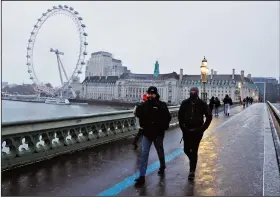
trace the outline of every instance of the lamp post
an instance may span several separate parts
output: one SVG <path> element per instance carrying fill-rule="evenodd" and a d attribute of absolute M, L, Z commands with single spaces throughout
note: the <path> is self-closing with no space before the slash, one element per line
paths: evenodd
<path fill-rule="evenodd" d="M 204 55 L 204 59 L 202 61 L 202 65 L 200 67 L 202 79 L 203 87 L 203 91 L 201 95 L 202 95 L 202 100 L 204 100 L 207 104 L 207 94 L 205 88 L 206 90 L 205 85 L 206 87 L 207 78 L 208 70 L 209 70 L 207 66 L 207 61 Z"/>

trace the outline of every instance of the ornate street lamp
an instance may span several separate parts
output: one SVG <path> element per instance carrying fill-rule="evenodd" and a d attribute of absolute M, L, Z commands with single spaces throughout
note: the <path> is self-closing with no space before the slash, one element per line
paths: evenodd
<path fill-rule="evenodd" d="M 203 87 L 203 92 L 201 93 L 202 97 L 202 101 L 203 99 L 207 104 L 207 94 L 205 88 L 207 81 L 207 75 L 209 70 L 207 66 L 207 61 L 204 55 L 204 59 L 202 61 L 202 65 L 200 67 L 202 79 Z"/>

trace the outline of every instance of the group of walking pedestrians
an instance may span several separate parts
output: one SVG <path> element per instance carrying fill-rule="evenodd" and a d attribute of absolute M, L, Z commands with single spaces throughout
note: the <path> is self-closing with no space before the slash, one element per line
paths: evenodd
<path fill-rule="evenodd" d="M 137 143 L 142 135 L 142 152 L 140 160 L 140 176 L 135 181 L 135 185 L 138 186 L 145 184 L 145 177 L 147 168 L 150 149 L 151 145 L 154 144 L 160 162 L 160 166 L 158 172 L 159 175 L 163 175 L 166 167 L 164 149 L 163 141 L 164 141 L 165 132 L 169 127 L 171 119 L 171 115 L 165 102 L 161 101 L 156 87 L 152 86 L 148 88 L 147 95 L 142 98 L 143 101 L 138 104 L 134 109 L 134 113 L 138 120 L 137 121 L 139 125 L 139 130 L 134 140 L 133 144 L 136 149 L 138 147 Z M 178 113 L 179 125 L 182 132 L 182 138 L 184 142 L 184 152 L 190 159 L 188 180 L 192 180 L 195 178 L 195 174 L 198 157 L 198 151 L 200 142 L 203 136 L 204 131 L 208 128 L 212 120 L 212 114 L 207 104 L 199 98 L 199 89 L 195 87 L 190 89 L 190 97 L 182 102 Z M 204 115 L 206 119 L 204 122 Z"/>
<path fill-rule="evenodd" d="M 214 95 L 210 100 L 209 105 L 210 111 L 212 114 L 214 108 L 214 113 L 215 117 L 219 116 L 218 111 L 219 113 L 218 109 L 221 105 L 220 100 L 219 101 L 218 97 L 214 97 Z"/>
<path fill-rule="evenodd" d="M 221 105 L 221 103 L 218 97 L 214 97 L 214 96 L 210 99 L 209 106 L 210 112 L 213 113 L 213 109 L 214 109 L 214 113 L 215 117 L 218 117 L 219 115 L 219 110 L 218 110 Z M 224 112 L 226 116 L 229 116 L 230 110 L 230 106 L 233 105 L 232 99 L 231 99 L 227 94 L 223 100 L 224 106 Z"/>
<path fill-rule="evenodd" d="M 154 144 L 159 160 L 160 166 L 158 170 L 158 175 L 163 175 L 165 171 L 166 167 L 164 149 L 164 140 L 165 132 L 169 127 L 171 119 L 171 115 L 166 103 L 160 100 L 160 96 L 156 87 L 152 86 L 148 88 L 147 93 L 143 95 L 142 100 L 134 109 L 134 114 L 137 120 L 138 131 L 133 142 L 134 148 L 138 149 L 138 142 L 141 138 L 142 150 L 140 161 L 140 176 L 135 179 L 135 185 L 140 186 L 144 184 L 150 150 L 152 144 Z M 198 151 L 201 139 L 203 138 L 204 131 L 208 128 L 212 120 L 212 116 L 213 108 L 215 117 L 219 116 L 218 109 L 221 105 L 220 101 L 217 96 L 211 98 L 208 106 L 206 102 L 199 98 L 199 91 L 197 87 L 190 88 L 190 96 L 181 103 L 178 113 L 179 126 L 182 132 L 182 138 L 180 142 L 184 140 L 184 152 L 189 159 L 189 170 L 188 179 L 192 181 L 195 177 L 195 175 L 198 157 Z M 231 99 L 227 94 L 223 100 L 224 106 L 224 112 L 227 117 L 230 113 L 230 107 L 233 103 Z M 242 101 L 247 106 L 253 102 L 252 98 L 248 97 Z"/>
<path fill-rule="evenodd" d="M 243 108 L 247 107 L 253 103 L 253 98 L 252 97 L 248 97 L 247 95 L 247 97 L 243 99 Z"/>

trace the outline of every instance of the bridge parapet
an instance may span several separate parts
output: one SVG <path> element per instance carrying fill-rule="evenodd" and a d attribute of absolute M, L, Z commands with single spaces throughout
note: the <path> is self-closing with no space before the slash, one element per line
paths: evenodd
<path fill-rule="evenodd" d="M 277 120 L 280 125 L 280 114 L 279 110 L 268 101 L 267 102 L 267 103 L 271 110 L 273 114 Z"/>
<path fill-rule="evenodd" d="M 35 162 L 53 157 L 57 155 L 75 151 L 102 144 L 131 136 L 137 132 L 136 120 L 132 110 L 126 110 L 124 111 L 120 111 L 86 115 L 75 116 L 51 119 L 28 121 L 5 123 L 2 124 L 2 145 L 1 149 L 2 155 L 2 165 L 1 169 L 3 170 Z M 178 114 L 179 106 L 173 106 L 169 108 L 172 118 L 170 126 L 178 126 Z"/>

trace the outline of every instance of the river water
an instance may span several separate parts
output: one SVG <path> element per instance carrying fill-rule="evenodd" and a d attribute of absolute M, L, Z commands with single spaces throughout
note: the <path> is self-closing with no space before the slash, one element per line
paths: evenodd
<path fill-rule="evenodd" d="M 103 112 L 117 111 L 117 109 L 111 107 L 99 105 L 56 105 L 41 103 L 22 102 L 14 101 L 2 100 L 2 122 L 9 122 L 29 120 L 35 120 L 55 118 L 58 117 L 73 116 L 85 114 L 91 114 Z"/>

